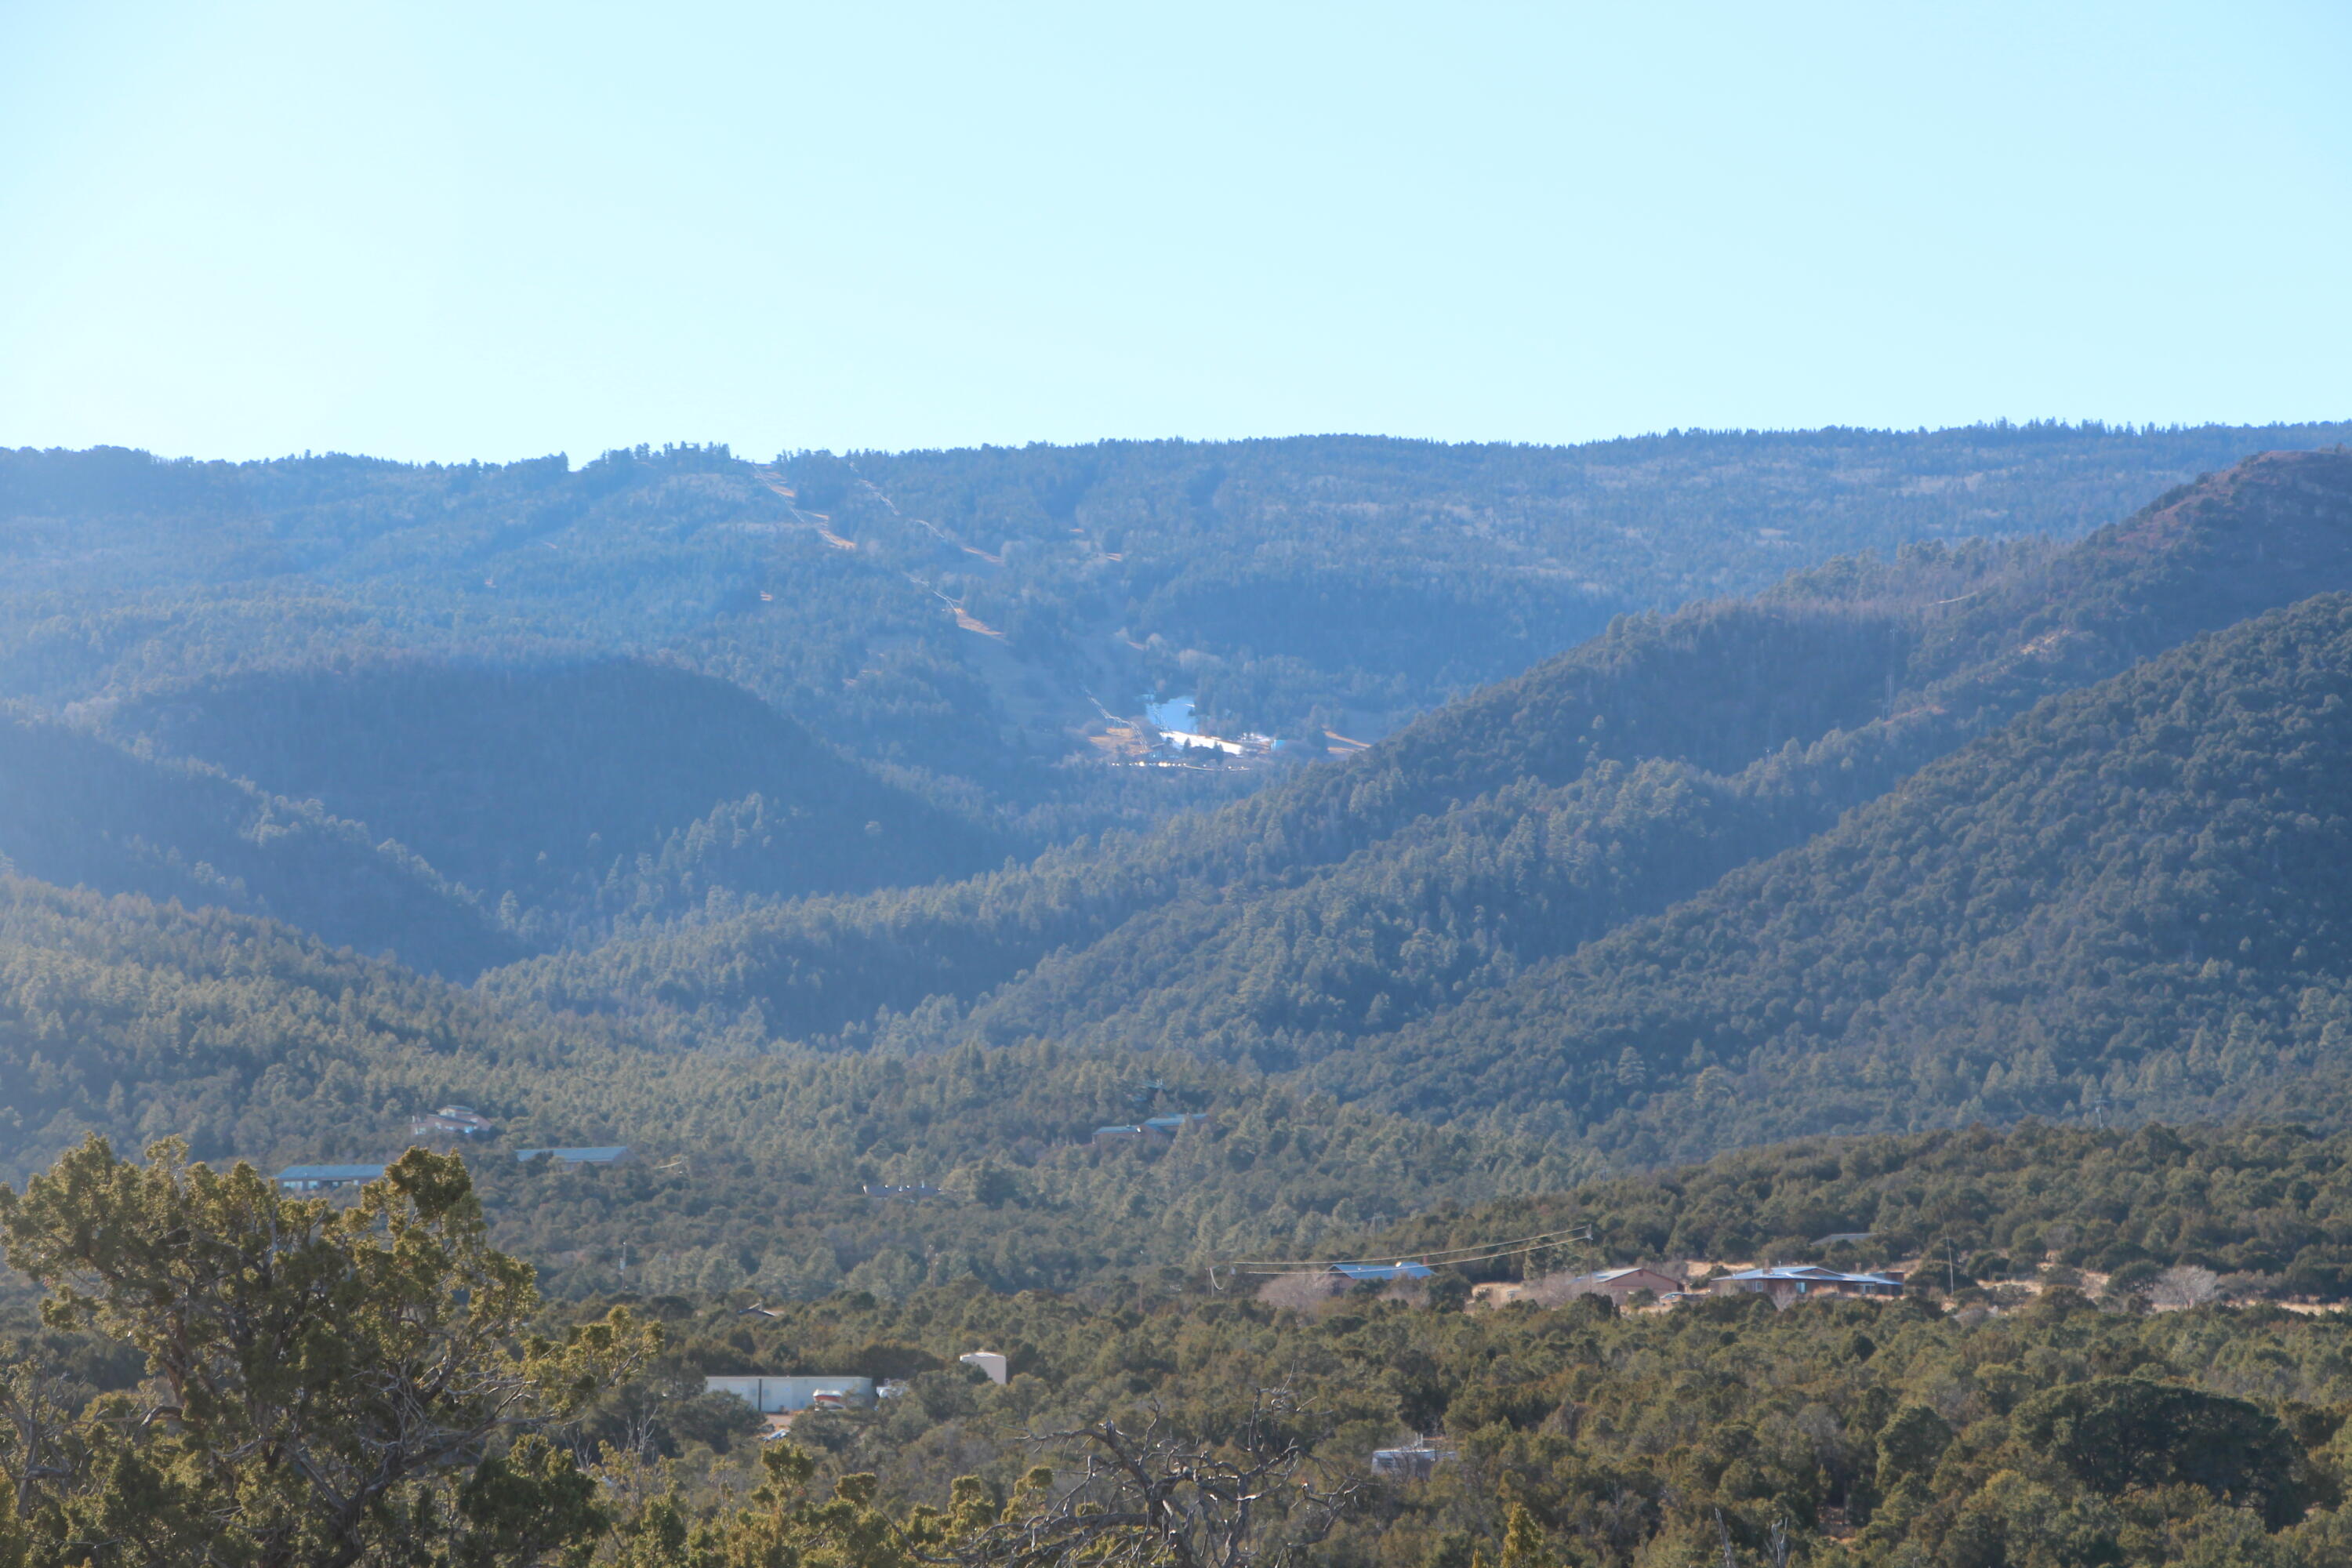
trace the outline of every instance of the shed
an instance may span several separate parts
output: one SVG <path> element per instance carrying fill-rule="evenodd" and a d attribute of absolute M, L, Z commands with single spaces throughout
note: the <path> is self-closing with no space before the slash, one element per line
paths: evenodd
<path fill-rule="evenodd" d="M 872 1409 L 877 1401 L 875 1383 L 870 1377 L 839 1375 L 780 1376 L 757 1374 L 706 1376 L 706 1393 L 730 1394 L 744 1401 L 761 1415 L 771 1415 L 824 1407 Z"/>

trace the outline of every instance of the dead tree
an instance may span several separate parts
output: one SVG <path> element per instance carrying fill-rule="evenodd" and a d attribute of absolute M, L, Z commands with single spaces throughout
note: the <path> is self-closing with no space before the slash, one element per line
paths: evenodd
<path fill-rule="evenodd" d="M 1275 1419 L 1299 1412 L 1262 1396 L 1230 1442 L 1205 1445 L 1170 1434 L 1157 1411 L 1140 1431 L 1129 1431 L 1112 1419 L 1031 1439 L 1040 1447 L 1075 1455 L 1083 1472 L 1066 1490 L 1040 1473 L 1023 1492 L 1042 1506 L 1013 1506 L 1001 1521 L 962 1539 L 941 1562 L 961 1568 L 1064 1568 L 1076 1563 L 1109 1568 L 1288 1568 L 1305 1549 L 1320 1541 L 1357 1498 L 1358 1481 L 1326 1487 L 1306 1474 L 1305 1450 Z"/>

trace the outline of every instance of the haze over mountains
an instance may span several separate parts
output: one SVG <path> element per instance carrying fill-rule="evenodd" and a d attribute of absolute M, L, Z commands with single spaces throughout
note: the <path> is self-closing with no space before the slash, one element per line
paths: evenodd
<path fill-rule="evenodd" d="M 0 745 L 10 941 L 0 1014 L 0 1163 L 22 1171 L 96 1127 L 128 1143 L 179 1131 L 206 1157 L 372 1156 L 401 1144 L 405 1115 L 451 1098 L 487 1107 L 514 1142 L 619 1142 L 687 1157 L 558 1224 L 578 1289 L 658 1224 L 670 1269 L 816 1294 L 844 1278 L 1047 1283 L 1319 1239 L 1394 1215 L 1790 1136 L 2004 1121 L 2340 1114 L 2351 1013 L 2342 891 L 2352 717 L 2352 459 L 2321 426 L 2256 432 L 2068 429 L 1672 437 L 1567 451 L 1338 441 L 801 458 L 762 468 L 705 450 L 616 455 L 583 468 L 417 469 L 332 458 L 230 468 L 102 454 L 13 454 L 2 465 L 13 560 L 0 662 L 16 702 Z M 1364 752 L 1209 771 L 1113 766 L 1084 731 L 1180 688 L 1218 721 L 1298 737 L 1395 727 Z M 1214 1110 L 1217 1135 L 1148 1155 L 1084 1141 L 1154 1106 Z M 947 1181 L 973 1203 L 956 1223 L 875 1214 L 854 1192 L 875 1181 Z M 504 1222 L 553 1236 L 525 1194 Z"/>

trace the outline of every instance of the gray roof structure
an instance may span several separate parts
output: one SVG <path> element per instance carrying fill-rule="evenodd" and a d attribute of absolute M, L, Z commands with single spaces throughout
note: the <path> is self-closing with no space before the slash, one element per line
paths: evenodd
<path fill-rule="evenodd" d="M 517 1161 L 527 1161 L 544 1155 L 560 1163 L 588 1164 L 611 1164 L 625 1161 L 630 1153 L 629 1146 L 607 1146 L 602 1147 L 523 1149 L 516 1152 Z"/>

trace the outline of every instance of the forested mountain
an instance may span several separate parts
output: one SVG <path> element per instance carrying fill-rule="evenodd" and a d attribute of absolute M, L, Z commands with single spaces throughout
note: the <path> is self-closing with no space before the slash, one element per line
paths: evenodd
<path fill-rule="evenodd" d="M 755 896 L 856 889 L 968 873 L 1002 858 L 1005 846 L 985 826 L 929 803 L 840 755 L 740 688 L 672 667 L 612 658 L 539 666 L 409 659 L 341 668 L 242 673 L 159 688 L 110 710 L 107 726 L 169 753 L 205 760 L 286 798 L 317 801 L 416 852 L 441 872 L 503 906 L 507 925 L 541 944 L 573 926 L 699 908 L 709 889 Z"/>
<path fill-rule="evenodd" d="M 757 466 L 714 448 L 617 451 L 588 464 L 404 465 L 335 456 L 241 464 L 156 461 L 131 451 L 0 452 L 0 692 L 54 712 L 226 672 L 341 668 L 405 648 L 446 659 L 538 664 L 595 654 L 667 655 L 744 688 L 852 756 L 950 777 L 1035 846 L 1226 798 L 1255 779 L 1066 765 L 1106 715 L 1134 715 L 1145 691 L 1193 694 L 1212 722 L 1322 742 L 1324 729 L 1371 738 L 1451 697 L 1577 644 L 1619 614 L 1754 589 L 1840 553 L 1978 536 L 2072 537 L 2252 448 L 2325 447 L 2352 426 L 2157 431 L 2041 425 L 1927 432 L 1685 433 L 1560 449 L 1328 437 L 1245 443 L 1140 443 L 898 455 L 813 453 Z"/>
<path fill-rule="evenodd" d="M 2257 450 L 2329 446 L 2352 432 L 2338 425 L 2270 431 L 2120 432 L 2093 426 L 2005 426 L 1932 432 L 1678 433 L 1565 448 L 1428 443 L 1338 437 L 1213 444 L 1153 443 L 803 458 L 789 467 L 804 497 L 861 539 L 901 536 L 914 517 L 944 534 L 940 563 L 957 572 L 986 620 L 1043 610 L 1030 582 L 1001 583 L 973 553 L 1010 542 L 1036 566 L 1093 549 L 1120 557 L 1108 587 L 1160 682 L 1197 684 L 1205 710 L 1270 729 L 1286 729 L 1317 710 L 1380 729 L 1470 686 L 1504 678 L 1600 630 L 1614 614 L 1756 591 L 1796 568 L 1843 553 L 1984 536 L 2074 536 L 2126 514 L 2150 496 Z"/>
<path fill-rule="evenodd" d="M 1916 548 L 1894 562 L 1836 562 L 1753 599 L 1622 621 L 1588 645 L 1443 710 L 1346 764 L 1319 768 L 1212 817 L 1182 819 L 1148 837 L 1068 847 L 1026 868 L 911 893 L 809 903 L 536 963 L 493 977 L 496 989 L 570 1007 L 635 1006 L 654 996 L 730 1019 L 756 1007 L 762 1026 L 790 1037 L 840 1031 L 860 1040 L 877 1006 L 902 1013 L 869 1026 L 882 1039 L 1066 1036 L 1160 1044 L 1286 1070 L 1454 1004 L 1705 888 L 1733 868 L 1803 841 L 1927 762 L 2011 720 L 2037 700 L 2106 676 L 2173 642 L 2326 587 L 2352 587 L 2352 457 L 2321 452 L 2256 458 L 2070 547 Z M 1349 1092 L 1344 1067 L 1323 1080 Z"/>
<path fill-rule="evenodd" d="M 2053 699 L 1800 847 L 1737 872 L 1689 902 L 1524 974 L 1329 1070 L 1381 1103 L 1456 1116 L 1475 1107 L 1608 1140 L 1684 1149 L 1771 1136 L 1773 1130 L 2081 1111 L 2100 1100 L 2133 1114 L 2179 1117 L 2235 1111 L 2341 1113 L 2352 1026 L 2352 912 L 2344 875 L 2352 837 L 2352 599 L 2331 594 L 2207 637 L 2090 689 Z"/>
<path fill-rule="evenodd" d="M 205 764 L 136 752 L 85 730 L 19 714 L 0 717 L 0 863 L 46 882 L 276 917 L 339 944 L 373 952 L 394 951 L 420 968 L 467 976 L 530 951 L 474 896 L 413 855 L 317 805 L 268 794 Z"/>
<path fill-rule="evenodd" d="M 970 1274 L 999 1289 L 1055 1288 L 1238 1252 L 1297 1251 L 1430 1205 L 1562 1185 L 1591 1167 L 1577 1157 L 1302 1097 L 1261 1078 L 1180 1056 L 1059 1049 L 834 1055 L 737 1047 L 683 1053 L 649 1049 L 633 1031 L 506 1013 L 467 991 L 249 917 L 63 890 L 21 878 L 0 878 L 0 1180 L 17 1181 L 96 1130 L 129 1148 L 176 1134 L 207 1161 L 384 1160 L 408 1145 L 410 1119 L 452 1100 L 479 1107 L 499 1128 L 473 1155 L 497 1233 L 538 1258 L 552 1289 L 571 1295 L 622 1283 L 623 1247 L 633 1248 L 627 1279 L 650 1289 L 752 1288 L 806 1298 L 849 1285 L 893 1295 Z M 1160 1145 L 1092 1144 L 1097 1126 L 1174 1109 L 1213 1110 L 1216 1129 Z M 549 1171 L 515 1163 L 519 1147 L 630 1143 L 638 1160 L 617 1171 Z M 929 1184 L 948 1194 L 906 1203 L 866 1196 L 865 1184 Z"/>
<path fill-rule="evenodd" d="M 2334 937 L 2342 685 L 2352 671 L 2352 455 L 2317 451 L 2252 458 L 2081 541 L 1933 545 L 1822 563 L 1756 597 L 1622 619 L 1585 644 L 1223 810 L 1069 845 L 958 881 L 805 898 L 994 862 L 1006 841 L 969 795 L 845 756 L 751 693 L 667 660 L 381 646 L 148 677 L 9 735 L 12 885 L 11 1159 L 41 1160 L 95 1125 L 127 1142 L 179 1129 L 208 1154 L 369 1156 L 400 1142 L 402 1118 L 444 1098 L 488 1103 L 515 1140 L 621 1142 L 688 1156 L 678 1173 L 507 1220 L 589 1280 L 652 1215 L 675 1279 L 929 1279 L 960 1268 L 1012 1289 L 1262 1247 L 1301 1248 L 1376 1215 L 1559 1187 L 1605 1162 L 1649 1163 L 1808 1131 L 1993 1119 L 2340 1110 L 2345 960 Z M 1154 1152 L 1087 1143 L 1153 1081 L 1147 1105 L 1214 1107 L 1219 1136 Z M 859 1186 L 950 1181 L 992 1219 L 898 1207 L 880 1225 Z M 468 973 L 504 962 L 466 992 L 410 973 Z M 99 901 L 45 881 L 173 900 Z M 409 969 L 331 950 L 397 951 Z"/>
<path fill-rule="evenodd" d="M 1324 1568 L 1655 1568 L 1734 1555 L 1837 1568 L 2176 1563 L 2186 1568 L 2320 1568 L 2352 1551 L 2345 1319 L 2304 1314 L 2352 1295 L 2352 467 L 2340 426 L 2172 432 L 2010 426 L 1931 433 L 1687 434 L 1564 450 L 1348 439 L 737 458 L 702 447 L 500 466 L 158 463 L 133 452 L 0 454 L 0 1560 L 80 1563 L 90 1519 L 214 1544 L 304 1505 L 281 1475 L 260 1485 L 193 1400 L 158 1408 L 118 1330 L 211 1290 L 250 1301 L 298 1279 L 393 1325 L 373 1340 L 335 1319 L 336 1355 L 456 1344 L 490 1305 L 504 1327 L 471 1346 L 506 1400 L 561 1363 L 535 1415 L 401 1493 L 446 1552 L 383 1505 L 386 1552 L 646 1567 L 787 1561 L 976 1567 L 1044 1493 L 1004 1434 L 1120 1419 L 1226 1456 L 1273 1440 L 1318 1477 L 1365 1478 L 1371 1450 L 1429 1431 L 1454 1446 L 1424 1480 L 1377 1479 L 1315 1539 Z M 1564 1306 L 1465 1307 L 1474 1282 L 1622 1263 L 1914 1265 L 1898 1301 Z M 304 1205 L 247 1176 L 113 1167 L 108 1152 L 176 1135 L 204 1162 L 393 1161 L 419 1114 L 457 1100 L 494 1123 L 457 1163 L 411 1153 L 383 1186 Z M 1295 743 L 1240 768 L 1114 766 L 1085 741 L 1154 691 Z M 702 1375 L 800 1371 L 905 1378 L 875 1413 L 819 1412 L 768 1445 Z M 1485 1248 L 1423 1285 L 1330 1289 L 1207 1271 L 1242 1259 L 1433 1256 Z M 370 1457 L 374 1393 L 313 1357 L 292 1421 Z M 31 1324 L 28 1279 L 101 1281 L 109 1305 Z M 568 1168 L 518 1150 L 626 1143 L 625 1163 Z M 284 1368 L 244 1343 L 212 1371 L 257 1376 L 264 1412 Z M 300 1269 L 180 1268 L 227 1243 Z M 105 1203 L 148 1204 L 171 1225 L 84 1226 Z M 1003 1387 L 954 1363 L 978 1347 L 1010 1358 Z"/>

